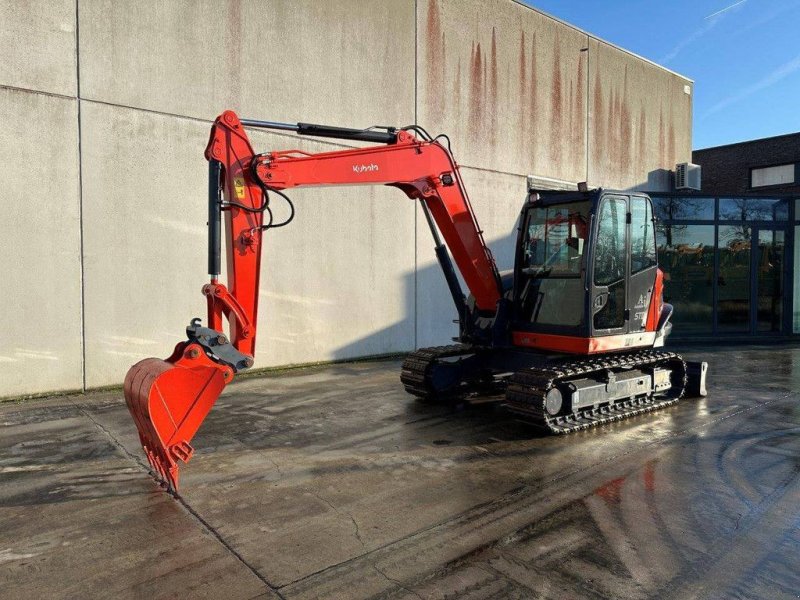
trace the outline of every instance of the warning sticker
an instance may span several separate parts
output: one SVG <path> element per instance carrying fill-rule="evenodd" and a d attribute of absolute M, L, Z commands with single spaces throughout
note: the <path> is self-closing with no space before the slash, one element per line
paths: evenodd
<path fill-rule="evenodd" d="M 233 179 L 234 188 L 236 197 L 239 200 L 243 200 L 245 197 L 245 188 L 244 179 L 240 177 L 237 177 Z"/>

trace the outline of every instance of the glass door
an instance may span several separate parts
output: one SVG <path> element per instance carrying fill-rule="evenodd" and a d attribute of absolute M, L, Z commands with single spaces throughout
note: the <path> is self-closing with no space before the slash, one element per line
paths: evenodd
<path fill-rule="evenodd" d="M 784 325 L 785 246 L 786 232 L 785 228 L 763 227 L 753 227 L 753 235 L 752 270 L 753 274 L 752 289 L 751 325 L 753 333 L 783 333 Z"/>
<path fill-rule="evenodd" d="M 752 313 L 752 245 L 753 229 L 744 223 L 735 225 L 719 225 L 718 230 L 717 326 L 718 333 L 749 333 L 751 329 Z"/>
<path fill-rule="evenodd" d="M 629 275 L 628 255 L 629 256 L 627 233 L 628 196 L 604 195 L 601 201 L 594 254 L 592 304 L 593 322 L 592 336 L 597 336 L 621 334 L 626 333 L 629 314 L 627 307 L 627 287 L 626 282 Z"/>

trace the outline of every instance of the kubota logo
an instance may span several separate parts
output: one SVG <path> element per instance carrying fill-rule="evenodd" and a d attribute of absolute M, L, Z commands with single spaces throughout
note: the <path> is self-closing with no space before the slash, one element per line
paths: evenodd
<path fill-rule="evenodd" d="M 378 165 L 372 163 L 368 165 L 363 164 L 359 165 L 353 165 L 353 173 L 362 173 L 367 172 L 378 171 L 379 169 Z"/>

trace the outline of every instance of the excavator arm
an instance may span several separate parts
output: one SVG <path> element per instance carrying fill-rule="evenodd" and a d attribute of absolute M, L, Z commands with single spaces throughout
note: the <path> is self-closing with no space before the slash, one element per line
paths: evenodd
<path fill-rule="evenodd" d="M 439 239 L 440 232 L 481 314 L 494 315 L 502 293 L 498 273 L 475 217 L 456 163 L 448 149 L 417 127 L 358 130 L 306 124 L 290 124 L 240 119 L 230 110 L 215 119 L 205 154 L 209 164 L 209 283 L 202 287 L 208 306 L 208 327 L 201 326 L 197 318 L 187 328 L 187 340 L 180 342 L 167 360 L 148 358 L 132 366 L 125 379 L 124 396 L 138 429 L 143 449 L 158 478 L 174 491 L 178 486 L 178 461 L 188 462 L 194 451 L 189 443 L 223 389 L 237 373 L 252 367 L 255 349 L 262 237 L 267 230 L 287 224 L 274 222 L 269 199 L 295 187 L 335 185 L 385 185 L 400 188 L 410 199 L 419 200 L 434 237 L 437 255 L 463 324 L 465 301 L 444 244 Z M 246 132 L 245 127 L 293 131 L 302 134 L 381 144 L 313 154 L 296 150 L 255 154 Z M 228 287 L 220 282 L 222 215 L 226 230 Z M 224 334 L 223 316 L 228 323 L 229 335 Z"/>

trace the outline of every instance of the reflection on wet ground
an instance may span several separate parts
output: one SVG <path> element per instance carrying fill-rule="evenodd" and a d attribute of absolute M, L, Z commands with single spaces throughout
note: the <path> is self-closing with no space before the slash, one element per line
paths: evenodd
<path fill-rule="evenodd" d="M 348 364 L 242 380 L 227 390 L 195 439 L 196 456 L 182 474 L 183 497 L 179 502 L 159 491 L 143 470 L 138 442 L 119 391 L 0 406 L 0 577 L 4 597 L 75 597 L 80 596 L 354 598 L 376 597 L 457 598 L 798 598 L 800 576 L 800 348 L 790 346 L 687 348 L 686 356 L 711 362 L 710 396 L 595 430 L 562 437 L 544 437 L 504 413 L 495 403 L 441 407 L 422 404 L 407 397 L 398 381 L 398 362 Z"/>

